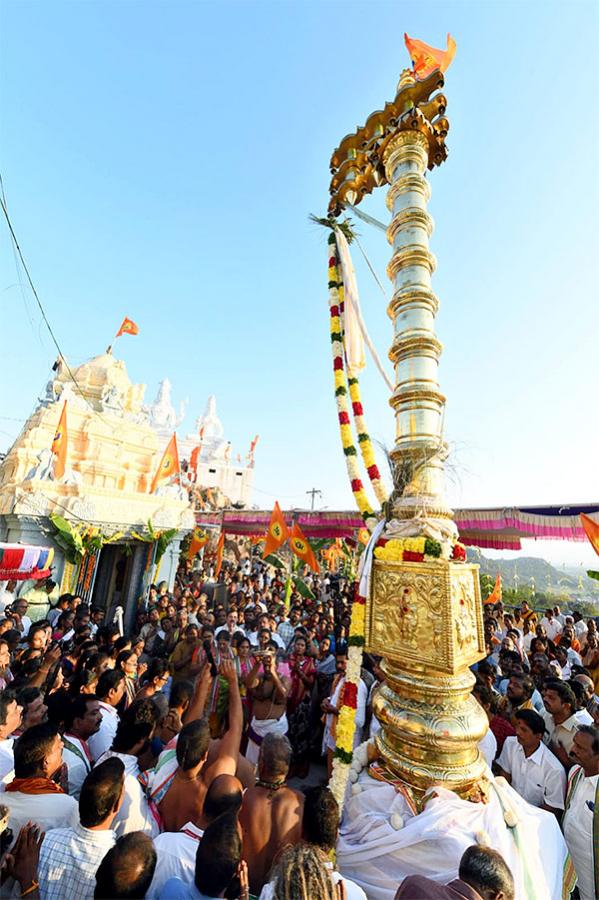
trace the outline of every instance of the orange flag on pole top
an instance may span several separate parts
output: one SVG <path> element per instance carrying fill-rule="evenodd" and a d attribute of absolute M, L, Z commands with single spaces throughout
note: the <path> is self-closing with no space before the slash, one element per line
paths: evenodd
<path fill-rule="evenodd" d="M 65 400 L 51 448 L 55 458 L 54 467 L 54 475 L 56 480 L 62 478 L 65 472 L 67 455 L 68 432 L 67 431 L 67 401 Z"/>
<path fill-rule="evenodd" d="M 580 517 L 581 523 L 587 537 L 596 553 L 599 555 L 599 524 L 589 517 L 589 516 L 581 512 Z"/>
<path fill-rule="evenodd" d="M 499 573 L 497 573 L 494 588 L 492 592 L 489 596 L 484 602 L 485 605 L 495 604 L 502 600 L 502 586 L 501 577 Z"/>
<path fill-rule="evenodd" d="M 175 475 L 180 475 L 180 469 L 176 435 L 174 433 L 165 450 L 160 464 L 155 475 L 149 492 L 153 494 L 157 486 L 163 481 Z"/>
<path fill-rule="evenodd" d="M 216 563 L 214 577 L 218 578 L 222 567 L 224 547 L 224 542 L 225 538 L 224 531 L 221 531 L 218 541 L 217 545 L 216 556 Z"/>
<path fill-rule="evenodd" d="M 125 317 L 116 335 L 116 338 L 124 334 L 137 335 L 139 331 L 138 325 L 129 318 Z"/>
<path fill-rule="evenodd" d="M 304 562 L 317 574 L 320 570 L 311 546 L 298 525 L 294 523 L 290 538 L 290 546 L 294 554 L 300 558 Z"/>
<path fill-rule="evenodd" d="M 277 500 L 275 502 L 266 536 L 266 542 L 262 556 L 265 558 L 270 554 L 281 546 L 289 536 L 288 528 Z"/>
<path fill-rule="evenodd" d="M 457 47 L 456 42 L 448 32 L 447 37 L 447 48 L 443 50 L 434 48 L 420 40 L 410 38 L 405 32 L 404 38 L 413 66 L 413 73 L 418 80 L 424 80 L 437 69 L 444 73 L 451 63 L 455 55 Z"/>

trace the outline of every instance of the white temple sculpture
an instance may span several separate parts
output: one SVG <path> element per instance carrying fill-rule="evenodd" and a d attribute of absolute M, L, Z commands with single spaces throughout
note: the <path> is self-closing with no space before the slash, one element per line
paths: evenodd
<path fill-rule="evenodd" d="M 196 431 L 183 438 L 178 437 L 178 445 L 181 462 L 187 464 L 189 482 L 202 488 L 216 489 L 229 500 L 231 504 L 249 506 L 251 502 L 253 478 L 255 439 L 250 445 L 250 450 L 242 464 L 239 454 L 233 454 L 231 442 L 226 439 L 224 427 L 217 413 L 216 397 L 210 394 L 203 414 L 195 420 Z M 182 421 L 185 413 L 186 403 L 182 403 L 178 413 L 171 400 L 171 385 L 169 379 L 163 379 L 160 383 L 156 401 L 143 409 L 150 425 L 165 444 Z"/>

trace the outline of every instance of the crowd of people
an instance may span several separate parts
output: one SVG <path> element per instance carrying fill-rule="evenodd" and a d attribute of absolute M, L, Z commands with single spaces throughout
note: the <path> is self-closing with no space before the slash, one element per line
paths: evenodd
<path fill-rule="evenodd" d="M 33 611 L 10 583 L 0 597 L 0 815 L 3 893 L 33 898 L 173 898 L 260 897 L 268 899 L 365 898 L 365 892 L 333 867 L 340 810 L 326 783 L 332 767 L 336 722 L 346 669 L 353 586 L 341 575 L 311 576 L 305 581 L 310 590 L 289 595 L 277 571 L 255 557 L 224 565 L 218 584 L 209 573 L 182 562 L 172 592 L 165 583 L 153 587 L 139 610 L 132 634 L 121 634 L 120 625 L 106 622 L 103 608 L 91 608 L 69 593 L 44 603 L 53 590 L 38 590 Z M 599 658 L 596 623 L 550 609 L 539 623 L 526 604 L 509 615 L 500 604 L 485 613 L 488 657 L 476 666 L 474 695 L 489 717 L 489 731 L 480 748 L 496 773 L 504 776 L 527 801 L 559 817 L 578 874 L 581 900 L 594 897 L 593 827 L 599 767 L 599 704 L 594 690 Z M 463 856 L 459 879 L 441 895 L 441 885 L 408 878 L 398 889 L 398 898 L 456 896 L 458 882 L 468 885 L 468 898 L 513 898 L 513 880 L 503 860 L 489 848 L 473 847 Z M 371 708 L 374 689 L 385 678 L 378 658 L 365 654 L 357 698 L 355 746 L 379 728 Z"/>
<path fill-rule="evenodd" d="M 599 648 L 597 621 L 592 617 L 587 620 L 577 611 L 565 615 L 557 605 L 540 615 L 525 602 L 508 613 L 501 602 L 485 608 L 484 625 L 487 657 L 475 666 L 476 683 L 472 692 L 489 718 L 489 728 L 480 748 L 493 772 L 504 777 L 527 802 L 554 814 L 559 821 L 576 870 L 580 900 L 596 900 L 599 889 L 599 849 L 595 843 L 599 828 Z"/>

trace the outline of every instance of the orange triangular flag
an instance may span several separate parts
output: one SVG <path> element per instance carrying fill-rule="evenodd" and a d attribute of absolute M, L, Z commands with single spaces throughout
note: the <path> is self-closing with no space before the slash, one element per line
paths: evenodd
<path fill-rule="evenodd" d="M 67 402 L 65 400 L 51 448 L 55 458 L 54 465 L 54 476 L 56 480 L 61 479 L 65 473 L 67 454 L 68 435 L 67 428 Z"/>
<path fill-rule="evenodd" d="M 129 318 L 125 317 L 116 335 L 117 338 L 123 334 L 137 335 L 139 331 L 138 325 Z"/>
<path fill-rule="evenodd" d="M 175 475 L 180 475 L 180 469 L 176 435 L 174 433 L 165 450 L 160 464 L 155 475 L 149 492 L 153 494 L 157 486 L 163 481 Z"/>
<path fill-rule="evenodd" d="M 224 545 L 225 536 L 224 531 L 221 531 L 218 541 L 217 545 L 216 556 L 216 563 L 214 577 L 217 578 L 220 573 L 222 566 L 223 559 Z"/>
<path fill-rule="evenodd" d="M 294 554 L 307 564 L 317 574 L 320 570 L 313 551 L 308 541 L 299 527 L 295 522 L 290 537 L 290 546 Z"/>
<path fill-rule="evenodd" d="M 589 516 L 581 512 L 580 517 L 581 523 L 587 537 L 596 553 L 599 555 L 599 524 L 589 517 Z"/>
<path fill-rule="evenodd" d="M 192 533 L 189 547 L 187 557 L 190 560 L 194 559 L 196 555 L 202 547 L 204 547 L 208 541 L 208 535 L 197 527 Z"/>
<path fill-rule="evenodd" d="M 447 46 L 446 50 L 437 49 L 419 40 L 411 38 L 404 32 L 404 38 L 413 66 L 414 75 L 419 80 L 425 79 L 437 69 L 444 73 L 454 58 L 457 47 L 455 40 L 447 33 Z"/>
<path fill-rule="evenodd" d="M 284 517 L 277 501 L 276 501 L 272 512 L 270 521 L 266 536 L 266 542 L 262 556 L 265 558 L 270 554 L 281 546 L 289 536 L 289 532 Z"/>
<path fill-rule="evenodd" d="M 492 592 L 489 596 L 484 602 L 485 605 L 495 604 L 502 600 L 502 586 L 501 577 L 499 573 L 497 573 L 494 588 Z"/>

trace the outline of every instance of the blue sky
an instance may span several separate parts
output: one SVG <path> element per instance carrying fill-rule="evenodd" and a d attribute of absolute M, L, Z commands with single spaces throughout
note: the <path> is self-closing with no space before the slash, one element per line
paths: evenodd
<path fill-rule="evenodd" d="M 256 457 L 256 502 L 304 505 L 308 488 L 321 488 L 328 509 L 352 506 L 336 426 L 328 333 L 325 235 L 307 217 L 327 209 L 330 154 L 343 136 L 393 96 L 399 73 L 407 63 L 403 31 L 441 47 L 449 29 L 459 48 L 447 78 L 449 161 L 431 175 L 431 211 L 437 226 L 430 245 L 439 262 L 433 285 L 441 300 L 437 331 L 445 346 L 439 375 L 447 397 L 446 432 L 454 451 L 449 497 L 457 505 L 597 501 L 597 290 L 598 126 L 593 104 L 599 8 L 596 2 L 367 3 L 307 2 L 35 2 L 4 2 L 1 45 L 1 165 L 9 211 L 40 295 L 66 355 L 74 364 L 103 350 L 125 314 L 139 323 L 140 334 L 117 345 L 133 380 L 148 384 L 149 399 L 165 374 L 173 381 L 174 399 L 191 398 L 185 433 L 212 392 L 235 451 L 245 453 L 254 433 L 261 435 Z M 4 328 L 0 447 L 8 447 L 45 383 L 55 352 L 31 297 L 19 284 L 5 226 L 0 231 L 0 303 Z M 355 257 L 364 312 L 380 354 L 385 357 L 392 335 L 384 300 L 360 257 Z M 389 446 L 394 429 L 383 383 L 371 365 L 363 376 L 364 407 L 372 436 Z M 389 249 L 382 233 L 360 224 L 361 240 L 383 281 Z M 364 210 L 386 221 L 383 189 L 364 203 Z"/>

